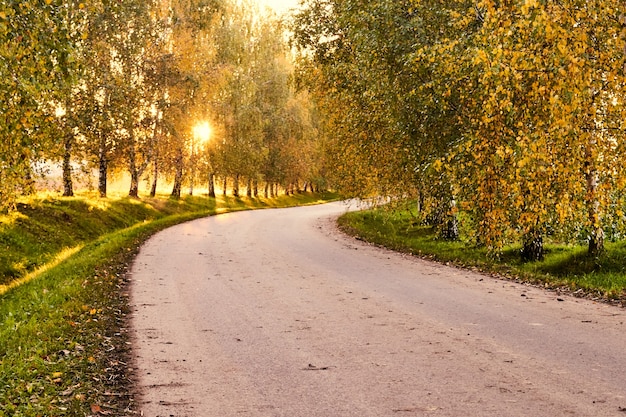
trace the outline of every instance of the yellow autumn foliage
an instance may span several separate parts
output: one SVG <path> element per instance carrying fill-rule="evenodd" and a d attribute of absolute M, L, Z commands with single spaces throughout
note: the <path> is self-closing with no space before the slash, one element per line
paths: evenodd
<path fill-rule="evenodd" d="M 514 0 L 505 2 L 490 0 L 376 0 L 370 1 L 308 0 L 311 10 L 324 10 L 328 13 L 302 31 L 309 38 L 316 30 L 334 43 L 305 43 L 320 55 L 310 54 L 313 64 L 336 89 L 316 86 L 318 97 L 323 97 L 324 109 L 336 122 L 325 131 L 351 159 L 340 166 L 350 170 L 351 191 L 358 191 L 359 175 L 367 179 L 368 192 L 391 193 L 403 196 L 417 194 L 441 211 L 450 212 L 445 206 L 451 201 L 466 214 L 476 229 L 476 238 L 496 254 L 508 243 L 526 240 L 526 234 L 536 237 L 548 234 L 564 239 L 588 238 L 592 250 L 601 248 L 605 229 L 617 230 L 616 238 L 624 236 L 625 179 L 626 67 L 626 3 L 607 0 L 584 2 L 577 0 Z"/>

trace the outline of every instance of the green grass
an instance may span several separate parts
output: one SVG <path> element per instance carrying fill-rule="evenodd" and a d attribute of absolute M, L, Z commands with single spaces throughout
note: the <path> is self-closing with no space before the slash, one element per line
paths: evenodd
<path fill-rule="evenodd" d="M 0 305 L 0 416 L 45 416 L 132 415 L 132 371 L 128 362 L 130 343 L 125 327 L 127 310 L 126 270 L 141 243 L 152 234 L 169 226 L 196 218 L 227 211 L 311 204 L 332 199 L 333 195 L 302 194 L 268 200 L 224 197 L 215 200 L 201 197 L 188 197 L 178 200 L 163 198 L 138 200 L 125 198 L 97 199 L 88 197 L 36 199 L 20 204 L 18 211 L 0 218 L 0 265 L 1 270 Z"/>
<path fill-rule="evenodd" d="M 552 288 L 556 288 L 611 300 L 626 301 L 626 242 L 607 243 L 605 252 L 598 258 L 587 256 L 587 247 L 557 244 L 546 244 L 546 258 L 540 262 L 522 262 L 520 254 L 521 246 L 508 246 L 497 260 L 490 257 L 485 249 L 468 242 L 460 241 L 451 242 L 438 239 L 431 227 L 416 224 L 415 218 L 409 211 L 400 209 L 392 210 L 381 208 L 379 209 L 348 213 L 340 218 L 340 225 L 343 230 L 364 240 L 399 251 L 410 253 L 429 259 L 524 281 Z"/>

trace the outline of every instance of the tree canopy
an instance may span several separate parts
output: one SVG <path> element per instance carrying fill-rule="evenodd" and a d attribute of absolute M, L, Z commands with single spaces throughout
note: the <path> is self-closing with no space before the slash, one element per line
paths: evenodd
<path fill-rule="evenodd" d="M 0 210 L 10 209 L 20 196 L 34 191 L 35 180 L 52 164 L 63 163 L 63 195 L 71 196 L 77 166 L 98 172 L 98 191 L 103 198 L 107 195 L 107 180 L 113 171 L 126 171 L 130 178 L 129 195 L 138 197 L 140 180 L 151 180 L 154 191 L 159 177 L 173 184 L 172 195 L 179 196 L 185 183 L 192 193 L 194 182 L 213 180 L 214 176 L 270 182 L 289 190 L 290 184 L 317 181 L 312 166 L 321 162 L 309 157 L 317 135 L 304 133 L 313 125 L 309 102 L 293 86 L 291 57 L 280 18 L 267 12 L 260 18 L 261 12 L 253 2 L 222 0 L 95 0 L 91 2 L 46 0 L 23 2 L 9 0 L 0 5 L 0 158 Z M 211 139 L 194 137 L 194 126 L 205 123 L 211 127 Z M 306 118 L 289 118 L 295 105 Z M 293 145 L 308 151 L 296 152 L 283 148 Z"/>
<path fill-rule="evenodd" d="M 581 1 L 575 0 L 556 1 L 422 0 L 307 0 L 293 22 L 294 39 L 301 52 L 300 79 L 311 91 L 323 115 L 323 133 L 328 141 L 336 184 L 347 193 L 360 196 L 417 197 L 424 217 L 438 227 L 442 236 L 457 237 L 459 218 L 471 232 L 468 237 L 498 255 L 506 244 L 521 241 L 528 259 L 541 258 L 543 237 L 549 236 L 566 240 L 587 240 L 591 254 L 601 253 L 604 238 L 621 239 L 625 230 L 624 114 L 626 5 L 608 0 Z"/>
<path fill-rule="evenodd" d="M 153 194 L 159 179 L 173 183 L 172 195 L 180 196 L 183 187 L 206 182 L 212 195 L 217 177 L 238 196 L 241 183 L 255 196 L 264 182 L 266 194 L 273 194 L 279 185 L 289 192 L 304 187 L 334 186 L 347 196 L 384 197 L 387 202 L 415 197 L 423 221 L 433 224 L 444 239 L 466 238 L 486 247 L 496 257 L 508 243 L 521 242 L 526 259 L 541 259 L 544 238 L 588 242 L 590 254 L 600 254 L 605 240 L 625 237 L 625 173 L 626 4 L 607 0 L 517 0 L 504 2 L 487 0 L 303 0 L 300 9 L 287 20 L 263 13 L 250 0 L 95 0 L 90 2 L 45 0 L 24 3 L 10 0 L 0 5 L 0 209 L 9 209 L 21 195 L 32 192 L 35 179 L 47 163 L 62 163 L 65 196 L 73 193 L 72 182 L 77 164 L 99 172 L 98 192 L 105 197 L 111 171 L 127 171 L 131 180 L 129 195 L 138 196 L 140 180 L 151 180 Z M 199 123 L 212 127 L 210 141 L 193 133 Z"/>

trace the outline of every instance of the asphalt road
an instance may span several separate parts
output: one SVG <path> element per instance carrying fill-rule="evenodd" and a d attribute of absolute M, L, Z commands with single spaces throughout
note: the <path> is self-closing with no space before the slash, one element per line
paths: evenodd
<path fill-rule="evenodd" d="M 333 219 L 348 208 L 341 202 L 319 206 L 234 213 L 194 221 L 160 232 L 144 245 L 134 264 L 131 285 L 133 341 L 138 378 L 139 408 L 146 417 L 178 417 L 283 416 L 288 417 L 393 416 L 626 416 L 626 310 L 570 297 L 386 251 L 341 235 L 335 228 Z"/>

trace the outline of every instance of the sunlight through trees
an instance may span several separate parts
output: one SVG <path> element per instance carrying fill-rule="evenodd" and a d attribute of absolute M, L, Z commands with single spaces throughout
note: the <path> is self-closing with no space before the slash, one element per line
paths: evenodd
<path fill-rule="evenodd" d="M 294 104 L 308 108 L 312 103 L 298 98 L 291 81 L 292 64 L 284 30 L 277 16 L 270 14 L 260 21 L 257 3 L 250 1 L 209 0 L 136 0 L 81 2 L 41 1 L 28 3 L 9 1 L 0 5 L 0 53 L 4 64 L 0 69 L 0 89 L 2 112 L 0 130 L 0 209 L 10 209 L 21 195 L 33 192 L 37 181 L 52 165 L 59 164 L 63 170 L 61 191 L 67 196 L 73 195 L 75 178 L 79 170 L 97 173 L 97 189 L 102 198 L 108 194 L 108 178 L 125 171 L 130 179 L 129 195 L 138 197 L 142 181 L 150 182 L 151 194 L 156 193 L 159 181 L 173 184 L 172 195 L 178 197 L 186 184 L 193 193 L 194 181 L 205 183 L 219 177 L 229 184 L 247 181 L 249 190 L 260 183 L 271 182 L 272 187 L 287 190 L 321 179 L 308 177 L 310 172 L 317 172 L 308 164 L 321 164 L 305 152 L 315 147 L 316 135 L 304 134 L 313 121 L 287 117 Z M 303 146 L 303 152 L 288 152 L 298 158 L 306 158 L 306 162 L 294 163 L 280 147 Z M 313 112 L 303 109 L 300 113 L 313 117 Z M 197 120 L 206 120 L 206 125 L 196 125 Z M 205 141 L 210 127 L 211 141 Z M 276 148 L 282 155 L 274 158 Z"/>
<path fill-rule="evenodd" d="M 487 247 L 495 257 L 510 243 L 521 242 L 524 259 L 541 259 L 544 239 L 588 242 L 590 255 L 600 255 L 605 240 L 622 240 L 626 231 L 625 203 L 626 181 L 625 159 L 626 7 L 622 2 L 591 0 L 493 2 L 489 0 L 303 0 L 289 17 L 261 11 L 266 3 L 249 0 L 98 0 L 92 2 L 43 0 L 27 3 L 10 0 L 0 5 L 0 136 L 0 209 L 9 210 L 20 196 L 34 191 L 37 180 L 52 163 L 63 168 L 59 192 L 70 197 L 77 173 L 97 171 L 99 195 L 107 196 L 107 181 L 113 173 L 126 172 L 130 179 L 129 195 L 139 196 L 141 183 L 149 183 L 152 196 L 160 183 L 172 184 L 171 196 L 179 197 L 184 187 L 204 186 L 212 196 L 218 183 L 225 193 L 273 196 L 279 188 L 288 193 L 331 186 L 348 196 L 383 197 L 385 202 L 415 198 L 419 220 L 433 225 L 443 239 L 463 238 Z M 202 141 L 196 129 L 200 120 L 211 126 L 211 141 Z"/>

